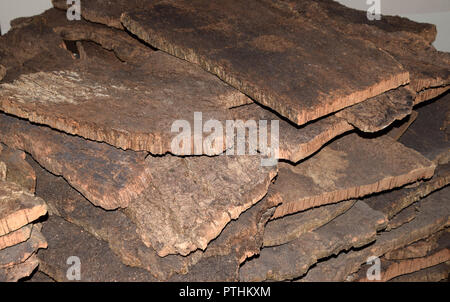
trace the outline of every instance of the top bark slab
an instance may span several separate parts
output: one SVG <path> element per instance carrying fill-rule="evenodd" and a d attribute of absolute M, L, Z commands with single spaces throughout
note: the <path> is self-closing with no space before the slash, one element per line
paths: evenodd
<path fill-rule="evenodd" d="M 124 13 L 121 19 L 126 28 L 148 43 L 171 54 L 199 65 L 259 102 L 271 108 L 299 125 L 375 96 L 409 82 L 409 74 L 389 55 L 377 48 L 370 42 L 359 39 L 349 38 L 329 27 L 322 28 L 288 10 L 281 9 L 267 2 L 235 0 L 231 1 L 160 1 L 148 3 L 144 9 Z"/>

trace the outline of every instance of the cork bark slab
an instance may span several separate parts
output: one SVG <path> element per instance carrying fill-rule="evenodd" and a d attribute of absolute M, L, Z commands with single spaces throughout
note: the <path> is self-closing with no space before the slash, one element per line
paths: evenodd
<path fill-rule="evenodd" d="M 40 261 L 39 269 L 46 274 L 55 280 L 61 282 L 68 282 L 67 273 L 72 264 L 66 264 L 70 256 L 77 256 L 80 260 L 81 281 L 90 282 L 110 282 L 121 281 L 125 282 L 138 281 L 156 281 L 146 270 L 130 267 L 123 264 L 113 253 L 105 242 L 97 239 L 79 227 L 68 222 L 56 216 L 49 216 L 49 220 L 43 223 L 42 233 L 48 240 L 48 248 L 39 252 L 38 257 Z"/>
<path fill-rule="evenodd" d="M 450 261 L 445 263 L 444 263 L 428 268 L 423 269 L 409 274 L 399 276 L 389 281 L 391 282 L 438 282 L 443 280 L 448 281 L 450 273 Z"/>
<path fill-rule="evenodd" d="M 407 245 L 424 238 L 445 228 L 450 225 L 450 205 L 448 202 L 448 196 L 450 188 L 446 188 L 432 194 L 420 202 L 419 213 L 415 219 L 401 227 L 389 232 L 382 232 L 377 237 L 375 243 L 363 249 L 356 251 L 351 251 L 347 253 L 343 253 L 334 258 L 318 263 L 315 267 L 311 268 L 305 276 L 299 281 L 343 281 L 351 274 L 357 271 L 362 263 L 365 263 L 370 256 L 375 256 L 379 257 L 388 252 Z"/>
<path fill-rule="evenodd" d="M 11 117 L 0 113 L 0 140 L 10 147 L 23 150 L 29 153 L 48 170 L 55 174 L 64 176 L 72 185 L 93 203 L 106 209 L 114 209 L 118 207 L 126 207 L 130 201 L 144 191 L 151 180 L 150 172 L 151 166 L 145 161 L 146 153 L 120 150 L 106 144 L 89 141 L 76 136 L 67 135 L 53 130 L 47 127 L 34 125 L 26 121 Z"/>
<path fill-rule="evenodd" d="M 416 109 L 418 112 L 418 116 L 414 122 L 403 135 L 399 141 L 406 146 L 418 151 L 429 159 L 439 163 L 448 163 L 450 159 L 450 145 L 449 141 L 450 137 L 450 94 L 446 94 L 446 95 L 436 100 L 431 103 Z"/>
<path fill-rule="evenodd" d="M 139 234 L 146 245 L 154 248 L 161 257 L 171 254 L 177 254 L 186 255 L 198 249 L 204 250 L 209 242 L 218 236 L 224 227 L 232 220 L 238 218 L 240 214 L 262 199 L 266 194 L 270 183 L 277 171 L 276 167 L 261 167 L 260 156 L 225 156 L 180 158 L 167 156 L 148 159 L 155 163 L 152 167 L 152 181 L 149 187 L 135 200 L 131 203 L 127 211 L 137 225 Z"/>
<path fill-rule="evenodd" d="M 375 240 L 377 230 L 382 229 L 387 224 L 387 218 L 380 213 L 373 210 L 361 201 L 359 201 L 347 212 L 333 220 L 329 223 L 315 231 L 306 233 L 295 240 L 283 245 L 274 247 L 270 247 L 262 249 L 259 257 L 246 262 L 240 269 L 240 281 L 258 282 L 266 280 L 276 280 L 280 281 L 293 279 L 302 275 L 307 272 L 308 268 L 321 259 L 351 248 L 365 245 Z"/>
<path fill-rule="evenodd" d="M 443 263 L 450 260 L 450 249 L 446 248 L 424 257 L 406 260 L 397 261 L 381 260 L 381 280 L 374 280 L 376 281 L 385 282 L 399 276 L 411 273 L 427 268 Z M 373 280 L 368 280 L 364 273 L 367 271 L 367 267 L 363 266 L 361 272 L 356 281 L 361 282 L 369 282 Z"/>
<path fill-rule="evenodd" d="M 30 223 L 36 220 L 47 213 L 47 207 L 45 203 L 42 199 L 35 196 L 15 183 L 0 181 L 0 236 L 3 236 L 17 230 Z"/>
<path fill-rule="evenodd" d="M 328 0 L 314 1 L 285 0 L 275 2 L 282 7 L 296 14 L 300 18 L 304 18 L 320 27 L 333 28 L 347 36 L 372 42 L 379 48 L 386 51 L 410 73 L 410 86 L 413 91 L 420 92 L 429 88 L 433 89 L 448 86 L 450 82 L 450 54 L 437 51 L 431 44 L 436 34 L 436 28 L 430 24 L 418 23 L 396 17 L 383 16 L 381 21 L 370 22 L 367 18 L 367 12 L 351 9 L 334 1 Z"/>
<path fill-rule="evenodd" d="M 59 22 L 52 20 L 51 26 L 46 26 L 46 20 L 59 12 L 53 12 L 36 17 L 35 22 L 15 30 L 12 35 L 6 35 L 1 38 L 3 44 L 22 46 L 13 39 L 25 39 L 34 32 L 36 37 L 28 37 L 47 52 L 35 50 L 33 70 L 17 74 L 14 78 L 0 85 L 0 110 L 72 134 L 107 143 L 123 149 L 143 150 L 158 154 L 178 151 L 172 149 L 171 143 L 178 133 L 172 130 L 172 123 L 178 120 L 185 120 L 194 128 L 194 112 L 202 112 L 203 120 L 213 119 L 223 121 L 233 118 L 228 108 L 252 102 L 248 97 L 203 70 L 199 67 L 161 52 L 156 52 L 140 43 L 124 32 L 86 23 L 67 25 L 68 21 L 64 19 Z M 63 43 L 63 37 L 71 27 L 75 28 L 71 38 L 90 39 L 103 44 L 106 49 L 111 49 L 123 60 L 130 59 L 126 64 L 118 60 L 113 65 L 106 55 L 104 59 L 98 57 L 81 60 L 65 60 L 69 52 L 57 46 Z M 48 63 L 42 56 L 55 58 L 54 63 Z M 59 60 L 59 50 L 66 51 L 66 56 Z M 16 58 L 22 65 L 25 59 L 31 59 L 25 56 Z M 197 152 L 191 143 L 190 154 Z M 10 48 L 9 53 L 14 52 L 14 48 Z M 55 16 L 59 21 L 62 16 Z M 189 137 L 193 138 L 193 130 Z"/>
<path fill-rule="evenodd" d="M 160 1 L 148 3 L 145 10 L 123 13 L 121 20 L 125 27 L 139 37 L 157 48 L 201 66 L 262 104 L 267 106 L 299 125 L 370 98 L 408 82 L 410 77 L 392 57 L 374 47 L 371 43 L 361 40 L 349 38 L 329 27 L 318 28 L 309 21 L 302 18 L 297 18 L 292 12 L 280 9 L 266 2 L 237 0 L 222 2 L 179 0 L 181 1 Z"/>
<path fill-rule="evenodd" d="M 264 235 L 264 247 L 281 245 L 296 239 L 306 233 L 314 230 L 324 225 L 338 216 L 344 213 L 354 205 L 355 200 L 347 200 L 339 203 L 321 206 L 316 208 L 310 209 L 306 211 L 283 217 L 268 222 L 265 228 Z"/>
<path fill-rule="evenodd" d="M 386 228 L 386 231 L 391 231 L 389 230 L 395 229 L 411 221 L 416 218 L 417 214 L 416 204 L 412 204 L 402 210 L 391 219 L 390 219 Z"/>
<path fill-rule="evenodd" d="M 380 137 L 372 139 L 367 139 L 360 137 L 356 134 L 350 134 L 331 143 L 314 156 L 294 166 L 289 164 L 279 164 L 280 170 L 276 183 L 271 189 L 271 194 L 280 195 L 283 201 L 274 214 L 274 218 L 280 217 L 307 209 L 348 199 L 360 197 L 373 193 L 391 189 L 424 178 L 429 178 L 434 174 L 435 165 L 426 159 L 417 152 L 402 145 L 387 137 Z"/>
<path fill-rule="evenodd" d="M 436 166 L 435 174 L 430 180 L 415 184 L 411 187 L 401 188 L 369 197 L 364 200 L 368 205 L 377 210 L 386 214 L 390 220 L 392 219 L 404 209 L 435 191 L 447 186 L 450 182 L 450 164 Z"/>
<path fill-rule="evenodd" d="M 15 231 L 9 233 L 0 237 L 0 250 L 4 249 L 8 247 L 16 245 L 29 239 L 31 235 L 32 227 L 31 223 Z"/>
<path fill-rule="evenodd" d="M 16 282 L 23 278 L 30 276 L 39 264 L 39 261 L 36 255 L 31 255 L 27 260 L 22 263 L 10 267 L 4 268 L 0 268 L 0 282 Z"/>
<path fill-rule="evenodd" d="M 364 132 L 377 132 L 387 127 L 397 120 L 401 120 L 412 112 L 412 108 L 414 104 L 414 96 L 410 90 L 403 87 L 392 90 L 352 106 L 336 113 L 336 116 L 343 118 L 352 125 Z"/>
<path fill-rule="evenodd" d="M 0 268 L 7 268 L 24 262 L 30 257 L 37 252 L 38 249 L 42 249 L 47 248 L 47 242 L 37 227 L 34 227 L 31 235 L 29 239 L 24 242 L 18 244 L 4 249 L 0 251 Z"/>
<path fill-rule="evenodd" d="M 22 151 L 10 148 L 5 145 L 0 143 L 0 161 L 3 161 L 6 165 L 6 181 L 13 182 L 28 190 L 29 192 L 34 193 L 35 189 L 36 182 L 36 178 L 35 173 L 31 166 L 25 161 L 25 153 Z"/>
<path fill-rule="evenodd" d="M 449 231 L 445 230 L 432 235 L 429 237 L 418 241 L 404 247 L 389 252 L 384 255 L 385 260 L 403 260 L 407 259 L 424 257 L 432 251 L 438 248 L 440 244 L 448 244 L 449 235 Z"/>

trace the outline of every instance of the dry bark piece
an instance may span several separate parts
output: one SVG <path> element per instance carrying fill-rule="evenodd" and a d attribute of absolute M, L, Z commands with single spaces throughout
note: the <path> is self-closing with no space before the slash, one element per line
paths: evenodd
<path fill-rule="evenodd" d="M 250 120 L 257 121 L 265 120 L 268 124 L 267 138 L 271 138 L 271 121 L 278 120 L 279 124 L 278 142 L 279 146 L 279 159 L 284 159 L 293 162 L 297 162 L 309 156 L 321 148 L 327 142 L 340 135 L 354 129 L 346 120 L 332 115 L 327 117 L 302 126 L 297 126 L 269 110 L 264 109 L 260 106 L 256 104 L 251 104 L 230 109 L 236 118 L 245 122 Z M 258 147 L 258 151 L 266 155 L 268 150 L 263 150 Z"/>
<path fill-rule="evenodd" d="M 352 125 L 364 132 L 374 132 L 379 131 L 389 126 L 396 120 L 400 120 L 412 113 L 412 108 L 414 104 L 414 96 L 410 90 L 404 87 L 401 87 L 394 90 L 386 92 L 382 94 L 352 106 L 336 113 L 336 116 L 343 118 Z"/>
<path fill-rule="evenodd" d="M 445 263 L 444 263 L 417 271 L 409 274 L 399 276 L 389 281 L 391 282 L 437 282 L 441 281 L 445 279 L 448 280 L 450 273 L 450 261 Z"/>
<path fill-rule="evenodd" d="M 396 277 L 414 272 L 440 264 L 450 260 L 450 249 L 446 248 L 424 257 L 412 259 L 397 261 L 381 260 L 381 279 L 376 281 L 386 282 Z M 365 282 L 372 281 L 367 279 L 364 273 L 368 270 L 363 266 L 361 270 L 362 273 L 359 275 L 357 281 L 361 282 Z"/>
<path fill-rule="evenodd" d="M 411 125 L 416 119 L 418 115 L 418 111 L 412 111 L 411 115 L 410 115 L 403 120 L 398 123 L 393 125 L 387 134 L 387 135 L 391 137 L 395 140 L 398 141 L 402 135 L 406 132 Z"/>
<path fill-rule="evenodd" d="M 30 256 L 27 260 L 19 264 L 10 267 L 4 268 L 0 268 L 0 282 L 16 282 L 23 278 L 30 276 L 39 264 L 39 260 L 35 254 Z"/>
<path fill-rule="evenodd" d="M 154 248 L 161 257 L 171 254 L 177 254 L 186 255 L 198 249 L 204 250 L 209 242 L 218 236 L 224 227 L 232 220 L 238 218 L 240 214 L 262 199 L 266 195 L 270 182 L 276 174 L 276 167 L 261 167 L 259 156 L 228 156 L 223 155 L 215 157 L 193 157 L 189 158 L 165 157 L 152 158 L 152 181 L 149 187 L 135 200 L 131 203 L 127 211 L 137 225 L 139 234 L 146 245 Z M 179 181 L 181 174 L 183 181 Z"/>
<path fill-rule="evenodd" d="M 38 228 L 33 228 L 30 238 L 24 242 L 18 244 L 4 249 L 0 251 L 0 268 L 5 268 L 13 266 L 24 262 L 34 254 L 36 253 L 38 249 L 42 249 L 47 248 L 47 242 Z"/>
<path fill-rule="evenodd" d="M 378 194 L 364 199 L 367 204 L 376 210 L 385 213 L 389 219 L 393 218 L 404 209 L 423 198 L 429 195 L 429 194 L 446 186 L 450 183 L 450 164 L 436 166 L 435 174 L 430 180 L 418 183 L 413 187 L 403 188 L 396 189 L 382 194 Z"/>
<path fill-rule="evenodd" d="M 339 203 L 321 206 L 316 208 L 310 209 L 306 211 L 283 217 L 275 220 L 269 221 L 265 228 L 264 235 L 264 247 L 281 245 L 296 239 L 305 233 L 312 231 L 324 225 L 350 209 L 354 204 L 356 200 L 347 200 Z"/>
<path fill-rule="evenodd" d="M 47 127 L 34 125 L 28 122 L 2 114 L 0 114 L 0 125 L 1 141 L 11 147 L 23 150 L 29 153 L 39 162 L 50 171 L 55 174 L 64 176 L 72 185 L 93 203 L 106 209 L 114 209 L 118 207 L 126 207 L 130 201 L 144 191 L 151 179 L 150 173 L 151 165 L 145 162 L 146 152 L 122 151 L 109 145 L 85 140 L 79 137 L 67 135 L 53 130 Z"/>
<path fill-rule="evenodd" d="M 444 241 L 449 239 L 449 234 L 447 230 L 431 235 L 430 237 L 423 239 L 401 248 L 389 252 L 384 255 L 385 260 L 401 260 L 415 258 L 424 257 L 432 251 L 438 248 L 440 242 Z M 441 240 L 441 237 L 444 237 L 443 240 Z"/>
<path fill-rule="evenodd" d="M 419 104 L 428 100 L 431 100 L 442 95 L 444 95 L 444 93 L 450 89 L 450 85 L 446 85 L 448 86 L 438 87 L 428 88 L 424 90 L 417 92 L 417 93 L 414 100 L 414 105 L 415 105 Z"/>
<path fill-rule="evenodd" d="M 94 237 L 80 228 L 56 216 L 49 216 L 49 219 L 43 223 L 42 233 L 48 240 L 48 249 L 40 251 L 38 255 L 40 262 L 39 269 L 55 280 L 61 282 L 72 281 L 67 279 L 67 270 L 69 266 L 66 261 L 72 256 L 76 256 L 80 259 L 81 269 L 81 281 L 90 282 L 136 281 L 156 281 L 147 271 L 142 269 L 129 267 L 125 265 L 115 256 L 106 243 Z"/>
<path fill-rule="evenodd" d="M 0 149 L 0 161 L 3 161 L 6 165 L 7 168 L 6 173 L 6 181 L 13 182 L 21 186 L 26 189 L 33 194 L 35 192 L 36 178 L 35 173 L 31 166 L 25 161 L 26 154 L 19 150 L 12 149 L 4 145 Z"/>
<path fill-rule="evenodd" d="M 382 16 L 391 21 L 371 22 L 367 19 L 366 12 L 348 8 L 343 5 L 331 0 L 312 1 L 284 0 L 276 1 L 276 5 L 284 5 L 283 9 L 296 13 L 299 18 L 303 18 L 320 27 L 333 28 L 347 36 L 372 42 L 379 48 L 388 52 L 397 61 L 401 63 L 410 74 L 410 86 L 413 91 L 420 92 L 429 88 L 433 89 L 448 86 L 450 82 L 450 54 L 438 51 L 431 45 L 436 33 L 434 26 L 429 24 L 422 24 L 403 19 L 391 22 L 397 17 Z"/>
<path fill-rule="evenodd" d="M 314 231 L 303 234 L 295 240 L 283 245 L 272 247 L 268 247 L 261 250 L 260 256 L 245 263 L 240 269 L 240 281 L 245 281 L 258 282 L 266 280 L 289 280 L 301 276 L 315 263 L 320 259 L 335 254 L 353 247 L 361 247 L 375 240 L 376 232 L 386 226 L 387 218 L 380 213 L 373 210 L 361 201 L 358 201 L 351 209 L 324 226 Z"/>
<path fill-rule="evenodd" d="M 400 139 L 399 141 L 406 146 L 416 150 L 422 154 L 427 158 L 438 163 L 447 163 L 450 159 L 450 146 L 449 142 L 450 136 L 450 94 L 446 94 L 446 95 L 436 100 L 431 103 L 416 109 L 419 113 L 418 117 Z"/>
<path fill-rule="evenodd" d="M 307 209 L 348 199 L 360 197 L 373 193 L 391 189 L 424 178 L 429 178 L 434 174 L 435 165 L 426 159 L 417 152 L 404 146 L 388 137 L 380 137 L 372 139 L 367 139 L 360 137 L 356 134 L 351 134 L 332 142 L 313 157 L 294 166 L 289 164 L 279 164 L 280 172 L 275 184 L 271 189 L 271 194 L 280 195 L 283 201 L 274 214 L 274 218 L 280 217 Z"/>
<path fill-rule="evenodd" d="M 395 229 L 411 221 L 415 218 L 417 214 L 416 207 L 414 204 L 411 205 L 402 210 L 391 219 L 390 219 L 386 228 L 386 231 L 391 231 L 389 230 Z"/>
<path fill-rule="evenodd" d="M 0 237 L 0 250 L 4 249 L 8 247 L 16 245 L 29 239 L 31 235 L 32 227 L 31 223 L 15 231 L 9 233 Z"/>
<path fill-rule="evenodd" d="M 395 60 L 366 41 L 349 38 L 329 27 L 319 29 L 308 20 L 296 17 L 294 13 L 280 9 L 266 2 L 237 0 L 224 2 L 198 1 L 189 1 L 158 1 L 147 4 L 144 10 L 123 13 L 121 20 L 126 28 L 148 43 L 171 54 L 201 66 L 262 104 L 271 108 L 295 123 L 300 125 L 407 83 L 410 77 Z"/>
<path fill-rule="evenodd" d="M 2 236 L 17 230 L 30 223 L 36 220 L 47 213 L 47 207 L 44 201 L 40 198 L 36 197 L 15 183 L 0 181 L 0 236 Z"/>
<path fill-rule="evenodd" d="M 450 188 L 448 187 L 439 191 L 435 192 L 420 202 L 419 212 L 416 218 L 411 222 L 389 232 L 383 232 L 378 235 L 375 243 L 363 249 L 342 253 L 336 257 L 328 259 L 319 263 L 314 267 L 310 269 L 306 275 L 298 281 L 345 281 L 346 277 L 358 270 L 361 264 L 366 262 L 369 257 L 374 256 L 378 257 L 390 251 L 407 245 L 424 238 L 445 228 L 450 225 L 450 203 L 447 202 Z"/>
<path fill-rule="evenodd" d="M 50 50 L 34 53 L 34 70 L 23 73 L 18 72 L 14 78 L 0 85 L 0 110 L 40 124 L 45 124 L 68 133 L 107 143 L 123 149 L 143 150 L 158 154 L 170 152 L 185 154 L 197 154 L 193 144 L 186 150 L 177 151 L 172 149 L 172 141 L 179 134 L 171 131 L 172 125 L 176 120 L 188 121 L 190 126 L 194 125 L 194 112 L 202 112 L 203 120 L 213 119 L 221 121 L 234 119 L 228 108 L 252 102 L 248 97 L 193 64 L 143 46 L 124 32 L 106 28 L 104 26 L 81 23 L 67 25 L 68 21 L 58 16 L 47 25 L 47 21 L 51 16 L 46 13 L 30 24 L 17 30 L 10 36 L 1 37 L 4 43 L 19 46 L 13 42 L 17 37 L 26 38 L 30 32 L 36 32 L 41 48 Z M 98 57 L 81 60 L 69 60 L 65 57 L 59 60 L 58 52 L 64 49 L 51 47 L 47 43 L 64 43 L 63 38 L 54 31 L 60 31 L 60 35 L 67 35 L 68 27 L 75 27 L 73 36 L 93 40 L 108 49 L 112 49 L 122 59 L 132 58 L 126 64 L 120 61 L 112 63 L 106 55 L 104 59 Z M 54 62 L 49 63 L 45 60 L 39 65 L 41 56 L 54 57 Z M 220 145 L 217 153 L 222 152 L 226 146 Z M 4 51 L 11 54 L 15 49 L 8 49 Z M 19 56 L 17 65 L 24 64 Z M 194 138 L 191 130 L 189 138 Z M 205 150 L 200 150 L 200 154 L 204 154 Z M 31 42 L 36 38 L 30 37 Z"/>

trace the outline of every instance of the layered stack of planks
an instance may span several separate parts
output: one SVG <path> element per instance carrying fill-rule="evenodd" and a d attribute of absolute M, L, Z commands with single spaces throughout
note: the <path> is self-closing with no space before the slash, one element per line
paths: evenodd
<path fill-rule="evenodd" d="M 64 0 L 53 0 L 54 7 L 41 15 L 12 21 L 12 28 L 0 41 L 0 280 L 73 281 L 436 281 L 447 279 L 450 271 L 450 188 L 450 94 L 450 53 L 439 52 L 431 45 L 436 35 L 435 26 L 398 17 L 382 16 L 382 20 L 368 21 L 366 12 L 350 9 L 330 0 L 150 0 L 81 1 L 81 19 L 69 21 L 75 9 Z M 213 148 L 203 148 L 213 128 L 198 123 L 199 113 L 202 121 L 216 120 L 225 126 L 228 121 L 235 121 L 230 141 L 244 142 L 245 154 L 238 154 L 225 133 L 215 132 Z M 250 144 L 250 122 L 267 121 L 266 134 L 271 144 Z M 180 135 L 173 122 L 182 121 L 193 128 L 180 149 L 173 147 Z M 262 165 L 264 155 L 276 156 L 276 164 Z M 79 274 L 70 275 L 74 270 L 73 256 L 79 261 Z"/>

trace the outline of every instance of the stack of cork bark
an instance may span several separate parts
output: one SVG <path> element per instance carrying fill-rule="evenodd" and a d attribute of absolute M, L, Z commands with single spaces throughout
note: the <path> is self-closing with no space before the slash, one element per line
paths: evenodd
<path fill-rule="evenodd" d="M 65 0 L 53 0 L 54 8 L 38 16 L 13 20 L 11 31 L 0 38 L 0 264 L 0 279 L 15 281 L 28 275 L 37 280 L 68 281 L 68 258 L 75 256 L 81 261 L 81 281 L 370 281 L 371 259 L 379 260 L 382 281 L 435 281 L 447 278 L 449 271 L 450 175 L 450 95 L 450 54 L 434 50 L 435 26 L 384 15 L 380 21 L 369 21 L 365 12 L 350 9 L 330 0 L 187 0 L 81 1 L 81 20 L 68 21 L 66 10 L 72 13 Z M 204 148 L 207 138 L 198 137 L 198 113 L 204 123 L 199 126 L 205 137 L 213 131 L 205 122 L 215 120 L 225 126 L 227 121 L 242 121 L 231 141 L 245 140 L 245 154 L 232 154 L 226 132 L 215 132 L 213 148 Z M 267 121 L 268 145 L 249 143 L 250 129 L 243 137 L 238 134 L 251 121 Z M 180 149 L 173 147 L 180 135 L 173 122 L 182 121 L 193 128 Z M 262 165 L 264 155 L 276 156 L 276 165 Z M 274 129 L 272 121 L 278 121 L 278 138 Z M 278 153 L 269 145 L 278 145 Z M 38 224 L 29 224 L 41 217 Z"/>

